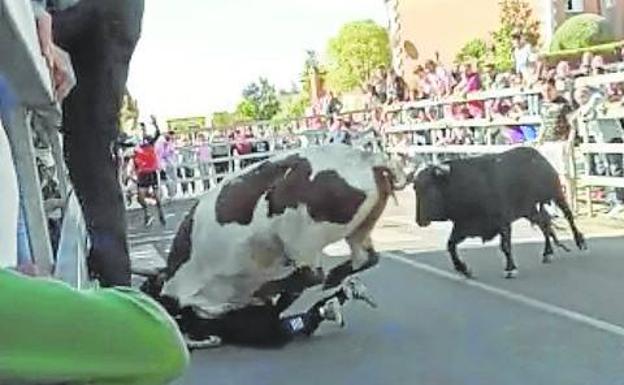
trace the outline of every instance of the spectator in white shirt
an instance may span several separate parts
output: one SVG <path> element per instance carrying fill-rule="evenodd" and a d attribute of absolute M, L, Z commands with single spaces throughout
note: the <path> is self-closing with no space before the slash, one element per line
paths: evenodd
<path fill-rule="evenodd" d="M 515 32 L 512 36 L 513 52 L 513 60 L 516 74 L 517 73 L 525 74 L 529 65 L 529 62 L 533 49 L 531 45 L 527 40 L 525 35 L 519 32 Z"/>

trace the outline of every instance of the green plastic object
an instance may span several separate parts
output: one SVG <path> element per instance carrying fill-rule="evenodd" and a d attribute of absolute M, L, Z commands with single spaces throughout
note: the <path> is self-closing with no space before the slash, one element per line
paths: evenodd
<path fill-rule="evenodd" d="M 101 289 L 78 291 L 61 282 L 46 279 L 26 277 L 8 270 L 0 270 L 0 384 L 30 384 L 151 385 L 168 384 L 182 374 L 189 362 L 189 355 L 181 335 L 173 319 L 155 302 L 138 291 L 129 288 Z"/>

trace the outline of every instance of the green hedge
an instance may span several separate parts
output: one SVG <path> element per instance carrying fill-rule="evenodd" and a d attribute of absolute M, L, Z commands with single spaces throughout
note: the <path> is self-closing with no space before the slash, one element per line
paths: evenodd
<path fill-rule="evenodd" d="M 556 31 L 551 42 L 550 51 L 554 52 L 563 50 L 583 48 L 605 43 L 615 40 L 613 33 L 606 19 L 602 16 L 594 14 L 581 14 L 572 17 L 565 21 Z"/>
<path fill-rule="evenodd" d="M 590 52 L 596 55 L 600 55 L 605 56 L 605 59 L 615 56 L 622 47 L 624 47 L 624 40 L 621 41 L 597 45 L 584 48 L 572 49 L 546 53 L 542 54 L 541 57 L 547 64 L 555 64 L 560 61 L 564 60 L 571 61 L 576 61 L 586 52 Z"/>

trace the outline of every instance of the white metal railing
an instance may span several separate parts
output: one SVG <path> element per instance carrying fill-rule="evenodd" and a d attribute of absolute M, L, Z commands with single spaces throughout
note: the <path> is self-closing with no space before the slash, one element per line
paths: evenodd
<path fill-rule="evenodd" d="M 3 55 L 0 59 L 0 70 L 10 81 L 19 98 L 19 105 L 14 112 L 14 119 L 6 128 L 13 152 L 13 157 L 23 200 L 31 247 L 34 261 L 43 275 L 52 273 L 53 260 L 46 215 L 44 210 L 33 145 L 32 121 L 35 114 L 42 120 L 49 131 L 53 148 L 60 149 L 60 142 L 55 130 L 60 120 L 60 108 L 54 101 L 50 74 L 41 53 L 37 36 L 34 16 L 30 1 L 0 0 L 0 51 Z M 62 154 L 55 154 L 55 158 L 62 159 Z"/>
<path fill-rule="evenodd" d="M 519 96 L 527 97 L 537 95 L 541 91 L 523 87 L 512 87 L 514 88 L 509 88 L 485 91 L 477 91 L 468 93 L 464 96 L 452 95 L 447 97 L 402 103 L 400 109 L 415 108 L 424 108 L 454 104 L 459 104 L 468 102 L 481 101 Z"/>

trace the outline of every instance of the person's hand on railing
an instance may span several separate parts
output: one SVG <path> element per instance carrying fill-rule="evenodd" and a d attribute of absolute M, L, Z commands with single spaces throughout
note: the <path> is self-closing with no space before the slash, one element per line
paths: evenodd
<path fill-rule="evenodd" d="M 52 34 L 52 16 L 44 10 L 37 14 L 36 24 L 37 28 L 37 33 L 41 51 L 42 54 L 50 71 L 54 94 L 55 98 L 60 104 L 69 93 L 76 83 L 76 79 L 69 54 L 54 44 Z"/>

